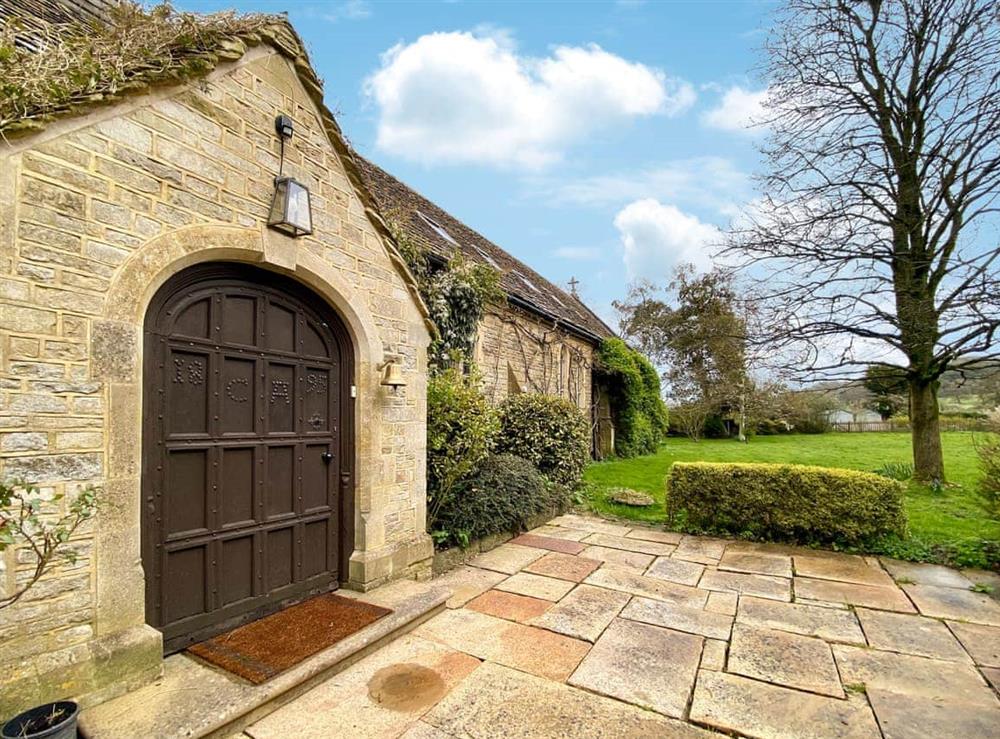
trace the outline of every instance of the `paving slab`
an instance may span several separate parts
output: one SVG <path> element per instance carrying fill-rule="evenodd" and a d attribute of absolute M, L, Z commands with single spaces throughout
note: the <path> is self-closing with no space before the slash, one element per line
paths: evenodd
<path fill-rule="evenodd" d="M 1000 693 L 1000 668 L 987 668 L 985 667 L 980 670 L 992 686 L 994 690 Z"/>
<path fill-rule="evenodd" d="M 694 634 L 724 640 L 729 639 L 733 621 L 733 617 L 704 610 L 675 604 L 671 602 L 635 597 L 631 601 L 620 614 L 621 618 L 632 620 Z"/>
<path fill-rule="evenodd" d="M 581 541 L 586 544 L 635 552 L 656 556 L 668 556 L 675 550 L 675 545 L 653 542 L 631 538 L 623 536 L 618 536 L 595 532 Z"/>
<path fill-rule="evenodd" d="M 696 586 L 706 568 L 701 564 L 679 560 L 668 557 L 658 557 L 646 571 L 645 576 L 691 586 Z"/>
<path fill-rule="evenodd" d="M 453 739 L 453 735 L 444 732 L 428 724 L 421 720 L 412 725 L 408 730 L 399 736 L 399 739 Z"/>
<path fill-rule="evenodd" d="M 985 667 L 1000 668 L 1000 628 L 971 623 L 948 621 L 948 626 L 977 664 Z"/>
<path fill-rule="evenodd" d="M 796 576 L 873 586 L 893 586 L 894 582 L 887 572 L 876 566 L 872 566 L 861 556 L 830 552 L 817 552 L 806 554 L 797 554 L 793 557 Z"/>
<path fill-rule="evenodd" d="M 580 556 L 574 556 L 555 552 L 546 555 L 525 567 L 523 571 L 530 573 L 576 582 L 581 582 L 592 572 L 601 566 L 601 561 Z"/>
<path fill-rule="evenodd" d="M 790 556 L 804 552 L 802 547 L 794 545 L 775 542 L 763 542 L 740 540 L 733 540 L 728 543 L 726 551 L 768 553 Z"/>
<path fill-rule="evenodd" d="M 750 552 L 734 551 L 727 549 L 718 564 L 718 569 L 746 573 L 778 576 L 790 578 L 792 574 L 791 556 L 761 552 Z"/>
<path fill-rule="evenodd" d="M 277 739 L 292 736 L 331 736 L 336 734 L 363 737 L 395 737 L 414 723 L 453 688 L 481 664 L 478 659 L 416 636 L 406 636 L 397 640 L 292 701 L 246 729 L 245 733 L 254 739 Z"/>
<path fill-rule="evenodd" d="M 531 547 L 573 555 L 578 554 L 585 548 L 582 543 L 562 538 L 541 536 L 533 533 L 529 533 L 518 536 L 511 540 L 511 544 L 522 546 Z"/>
<path fill-rule="evenodd" d="M 570 737 L 584 739 L 647 739 L 653 737 L 668 739 L 709 739 L 714 735 L 685 723 L 666 718 L 621 702 L 572 687 L 537 678 L 499 665 L 485 663 L 424 717 L 424 721 L 452 735 L 482 739 L 566 739 Z"/>
<path fill-rule="evenodd" d="M 917 584 L 966 589 L 972 588 L 973 583 L 956 570 L 941 565 L 901 561 L 882 557 L 881 561 L 883 566 L 897 582 L 902 581 Z"/>
<path fill-rule="evenodd" d="M 995 705 L 997 700 L 992 691 L 972 665 L 834 644 L 832 648 L 844 685 L 864 685 L 866 689 L 875 688 L 934 700 Z"/>
<path fill-rule="evenodd" d="M 588 584 L 659 600 L 665 600 L 695 608 L 704 608 L 708 595 L 707 591 L 692 587 L 641 576 L 630 570 L 611 566 L 603 566 L 590 575 L 584 582 Z"/>
<path fill-rule="evenodd" d="M 564 539 L 574 541 L 579 541 L 589 535 L 590 532 L 579 529 L 571 529 L 563 527 L 547 524 L 536 528 L 528 532 L 536 535 Z"/>
<path fill-rule="evenodd" d="M 815 601 L 824 601 L 908 613 L 915 613 L 916 609 L 899 588 L 894 585 L 890 587 L 865 585 L 799 577 L 793 578 L 796 601 L 802 598 Z"/>
<path fill-rule="evenodd" d="M 632 528 L 628 526 L 614 523 L 613 522 L 590 516 L 582 516 L 574 514 L 565 514 L 549 521 L 549 525 L 554 525 L 566 528 L 583 530 L 595 533 L 605 533 L 624 537 Z"/>
<path fill-rule="evenodd" d="M 568 581 L 524 572 L 519 572 L 497 584 L 495 589 L 550 601 L 557 601 L 564 596 L 573 588 L 574 584 Z"/>
<path fill-rule="evenodd" d="M 975 585 L 980 585 L 991 589 L 990 595 L 996 600 L 1000 600 L 1000 572 L 978 569 L 969 568 L 961 570 L 961 574 L 971 581 Z"/>
<path fill-rule="evenodd" d="M 1000 626 L 1000 604 L 985 594 L 964 590 L 924 585 L 904 585 L 903 589 L 917 606 L 921 613 L 932 617 L 959 620 L 996 626 Z"/>
<path fill-rule="evenodd" d="M 628 602 L 631 597 L 628 593 L 583 584 L 578 586 L 560 601 L 533 620 L 533 625 L 572 637 L 594 642 Z"/>
<path fill-rule="evenodd" d="M 447 611 L 428 621 L 416 630 L 417 635 L 446 645 L 458 651 L 554 680 L 563 681 L 571 674 L 590 647 L 588 643 L 533 627 L 510 622 L 466 609 Z"/>
<path fill-rule="evenodd" d="M 550 601 L 498 590 L 490 590 L 469 602 L 466 607 L 475 611 L 507 620 L 523 623 L 527 623 L 541 615 L 553 605 Z"/>
<path fill-rule="evenodd" d="M 570 678 L 568 683 L 676 718 L 683 718 L 701 657 L 703 638 L 632 621 L 616 619 L 604 632 Z"/>
<path fill-rule="evenodd" d="M 742 595 L 750 595 L 782 601 L 791 601 L 791 583 L 789 579 L 771 576 L 726 572 L 708 568 L 699 582 L 699 588 L 716 591 L 733 592 Z"/>
<path fill-rule="evenodd" d="M 519 571 L 529 564 L 545 555 L 545 551 L 537 548 L 527 547 L 510 543 L 506 543 L 472 559 L 468 564 L 478 568 L 500 572 L 510 575 Z"/>
<path fill-rule="evenodd" d="M 632 530 L 626 534 L 626 537 L 665 544 L 677 545 L 683 537 L 682 534 L 675 532 L 653 530 L 639 527 Z"/>
<path fill-rule="evenodd" d="M 747 736 L 771 739 L 880 739 L 881 735 L 871 710 L 864 698 L 851 696 L 845 701 L 781 687 L 726 673 L 700 670 L 690 712 L 690 720 L 729 732 L 736 732 Z"/>
<path fill-rule="evenodd" d="M 641 575 L 654 559 L 653 555 L 645 554 L 600 546 L 589 546 L 580 554 L 582 556 L 615 566 L 632 570 Z"/>
<path fill-rule="evenodd" d="M 728 672 L 789 687 L 842 699 L 844 694 L 830 647 L 827 643 L 820 639 L 786 632 L 749 626 L 745 624 L 736 624 L 733 628 L 727 665 Z"/>
<path fill-rule="evenodd" d="M 909 739 L 919 737 L 994 737 L 1000 733 L 1000 707 L 977 704 L 971 704 L 948 700 L 934 700 L 919 696 L 908 695 L 872 688 L 866 692 L 876 715 L 885 739 Z"/>
<path fill-rule="evenodd" d="M 949 661 L 968 662 L 969 656 L 955 637 L 944 624 L 937 620 L 922 616 L 896 613 L 858 608 L 855 611 L 859 619 L 870 646 L 876 649 L 927 657 Z"/>
<path fill-rule="evenodd" d="M 727 544 L 725 540 L 704 537 L 684 536 L 671 555 L 678 559 L 704 564 L 713 565 L 722 557 Z"/>
<path fill-rule="evenodd" d="M 725 640 L 707 639 L 703 647 L 702 657 L 700 665 L 700 669 L 705 669 L 717 671 L 722 671 L 725 669 L 728 644 Z"/>
<path fill-rule="evenodd" d="M 459 608 L 472 599 L 492 588 L 506 578 L 506 574 L 499 572 L 463 565 L 434 578 L 433 582 L 438 585 L 451 590 L 452 594 L 446 604 L 448 608 Z"/>
<path fill-rule="evenodd" d="M 704 609 L 713 612 L 732 616 L 736 615 L 739 598 L 738 594 L 733 592 L 717 591 L 711 591 Z"/>
<path fill-rule="evenodd" d="M 844 611 L 796 603 L 786 603 L 744 595 L 740 600 L 737 616 L 737 622 L 757 627 L 784 631 L 805 636 L 819 637 L 827 641 L 861 645 L 865 645 L 866 641 L 855 615 L 849 611 Z"/>
<path fill-rule="evenodd" d="M 794 600 L 795 603 L 835 610 L 850 610 L 850 607 L 846 603 L 832 602 L 817 600 L 796 596 Z"/>

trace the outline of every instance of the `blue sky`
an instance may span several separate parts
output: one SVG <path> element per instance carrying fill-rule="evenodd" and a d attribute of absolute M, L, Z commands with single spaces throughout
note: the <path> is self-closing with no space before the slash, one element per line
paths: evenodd
<path fill-rule="evenodd" d="M 581 296 L 605 318 L 612 318 L 611 301 L 624 295 L 631 280 L 642 278 L 663 282 L 678 259 L 707 263 L 707 247 L 738 207 L 754 196 L 749 176 L 758 167 L 755 132 L 747 127 L 764 86 L 754 72 L 772 4 L 764 2 L 430 2 L 214 0 L 175 0 L 183 10 L 288 11 L 324 81 L 327 101 L 356 149 L 560 285 L 577 276 Z"/>

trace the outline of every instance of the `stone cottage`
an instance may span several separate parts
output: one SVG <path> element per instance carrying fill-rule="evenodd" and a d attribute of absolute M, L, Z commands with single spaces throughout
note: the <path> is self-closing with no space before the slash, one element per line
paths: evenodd
<path fill-rule="evenodd" d="M 392 578 L 429 576 L 433 545 L 425 530 L 426 351 L 435 330 L 383 214 L 399 191 L 413 204 L 403 225 L 442 258 L 458 248 L 501 269 L 511 305 L 491 313 L 481 331 L 479 358 L 495 397 L 520 390 L 559 393 L 590 409 L 592 351 L 608 329 L 580 303 L 349 150 L 299 40 L 287 22 L 271 20 L 223 37 L 178 79 L 85 101 L 5 126 L 0 151 L 0 475 L 37 484 L 49 498 L 93 484 L 103 489 L 100 512 L 74 546 L 79 556 L 42 580 L 14 605 L 0 611 L 0 717 L 37 702 L 73 694 L 91 704 L 154 678 L 168 653 L 315 592 L 343 586 L 365 590 Z M 309 200 L 288 199 L 301 210 L 284 218 L 302 226 L 297 237 L 268 226 L 284 219 L 271 211 L 279 188 L 306 187 Z M 0 598 L 28 577 L 30 559 L 10 549 L 0 556 Z M 88 14 L 106 3 L 88 0 Z"/>

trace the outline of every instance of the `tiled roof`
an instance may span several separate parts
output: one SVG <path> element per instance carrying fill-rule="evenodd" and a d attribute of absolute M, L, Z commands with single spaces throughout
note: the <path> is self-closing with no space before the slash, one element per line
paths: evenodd
<path fill-rule="evenodd" d="M 578 298 L 556 286 L 529 267 L 373 163 L 354 153 L 363 182 L 386 220 L 432 254 L 447 260 L 455 256 L 457 250 L 467 260 L 491 265 L 501 273 L 501 285 L 512 302 L 547 319 L 557 319 L 567 327 L 594 339 L 602 339 L 614 335 L 612 330 Z"/>

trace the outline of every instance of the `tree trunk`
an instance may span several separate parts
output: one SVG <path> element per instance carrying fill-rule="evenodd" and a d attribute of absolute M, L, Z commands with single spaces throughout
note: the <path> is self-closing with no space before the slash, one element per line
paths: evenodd
<path fill-rule="evenodd" d="M 944 470 L 939 421 L 938 395 L 938 380 L 929 381 L 917 379 L 910 379 L 910 414 L 914 468 L 914 479 L 927 483 L 934 481 L 944 482 Z"/>

